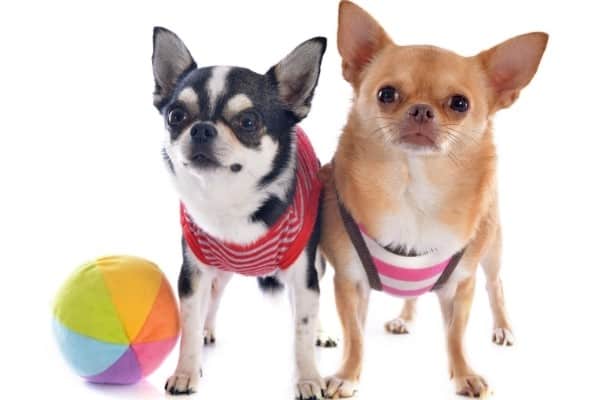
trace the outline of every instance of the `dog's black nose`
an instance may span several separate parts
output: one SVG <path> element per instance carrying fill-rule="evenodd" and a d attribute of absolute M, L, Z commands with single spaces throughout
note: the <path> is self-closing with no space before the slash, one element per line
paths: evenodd
<path fill-rule="evenodd" d="M 424 104 L 417 104 L 410 107 L 408 111 L 409 118 L 413 120 L 418 123 L 426 123 L 431 122 L 434 118 L 434 111 L 432 107 L 428 105 Z"/>
<path fill-rule="evenodd" d="M 217 130 L 211 123 L 201 122 L 194 125 L 191 129 L 190 134 L 193 141 L 197 143 L 204 143 L 208 142 L 213 139 L 217 136 Z"/>

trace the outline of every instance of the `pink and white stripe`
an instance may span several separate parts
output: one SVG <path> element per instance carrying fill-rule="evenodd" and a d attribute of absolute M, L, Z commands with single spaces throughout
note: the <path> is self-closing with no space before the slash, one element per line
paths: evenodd
<path fill-rule="evenodd" d="M 452 257 L 450 257 L 433 252 L 420 256 L 411 257 L 401 256 L 391 252 L 384 248 L 373 239 L 361 228 L 362 234 L 376 268 L 382 284 L 382 290 L 387 293 L 397 296 L 404 297 L 417 297 L 427 292 L 431 291 L 434 286 L 450 262 Z"/>

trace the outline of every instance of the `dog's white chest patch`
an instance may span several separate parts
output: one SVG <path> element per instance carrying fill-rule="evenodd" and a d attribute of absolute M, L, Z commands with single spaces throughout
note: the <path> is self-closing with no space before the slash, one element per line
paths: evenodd
<path fill-rule="evenodd" d="M 410 181 L 404 191 L 396 191 L 391 186 L 387 195 L 397 200 L 400 206 L 398 212 L 387 214 L 380 219 L 378 225 L 378 231 L 374 233 L 380 244 L 402 247 L 407 251 L 414 250 L 419 253 L 429 252 L 435 250 L 445 254 L 451 255 L 460 250 L 461 244 L 459 237 L 450 228 L 438 220 L 438 213 L 441 206 L 442 197 L 438 189 L 429 181 L 422 161 L 417 158 L 409 158 L 408 162 Z"/>

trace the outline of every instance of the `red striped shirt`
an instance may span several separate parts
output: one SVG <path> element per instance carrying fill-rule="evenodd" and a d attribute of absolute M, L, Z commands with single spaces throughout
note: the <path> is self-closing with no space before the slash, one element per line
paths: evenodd
<path fill-rule="evenodd" d="M 216 239 L 197 226 L 181 204 L 181 222 L 183 234 L 187 244 L 197 258 L 205 264 L 226 271 L 251 276 L 263 276 L 271 274 L 278 269 L 286 270 L 295 261 L 307 245 L 314 227 L 319 207 L 319 202 L 322 185 L 317 175 L 320 165 L 313 148 L 304 131 L 297 125 L 296 130 L 297 143 L 296 184 L 293 201 L 286 211 L 270 229 L 267 233 L 249 245 L 242 245 L 226 242 Z"/>

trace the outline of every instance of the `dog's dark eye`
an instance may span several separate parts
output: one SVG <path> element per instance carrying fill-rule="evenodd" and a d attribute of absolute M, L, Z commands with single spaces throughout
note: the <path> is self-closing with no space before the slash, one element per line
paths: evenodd
<path fill-rule="evenodd" d="M 386 86 L 384 87 L 383 87 L 379 90 L 377 95 L 379 102 L 386 104 L 389 104 L 397 101 L 399 97 L 399 93 L 398 92 L 394 87 L 390 86 Z"/>
<path fill-rule="evenodd" d="M 260 120 L 258 115 L 254 112 L 244 112 L 239 116 L 238 120 L 238 124 L 240 128 L 244 131 L 249 133 L 254 132 L 259 129 Z"/>
<path fill-rule="evenodd" d="M 455 95 L 450 98 L 449 103 L 449 107 L 453 110 L 457 112 L 462 113 L 466 112 L 469 108 L 469 102 L 467 98 L 465 96 L 461 95 Z"/>
<path fill-rule="evenodd" d="M 169 111 L 167 117 L 167 121 L 169 125 L 170 126 L 174 127 L 178 126 L 185 121 L 187 117 L 187 113 L 183 108 L 179 107 L 175 107 Z"/>

